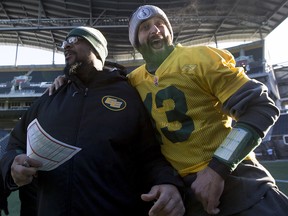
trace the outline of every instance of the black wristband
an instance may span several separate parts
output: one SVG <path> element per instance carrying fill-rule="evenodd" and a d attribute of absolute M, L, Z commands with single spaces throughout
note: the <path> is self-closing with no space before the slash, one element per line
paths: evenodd
<path fill-rule="evenodd" d="M 227 164 L 222 163 L 216 158 L 213 157 L 211 161 L 209 162 L 208 166 L 216 172 L 224 179 L 226 179 L 226 178 L 230 173 L 231 175 L 231 171 L 229 167 L 229 166 L 225 165 Z"/>

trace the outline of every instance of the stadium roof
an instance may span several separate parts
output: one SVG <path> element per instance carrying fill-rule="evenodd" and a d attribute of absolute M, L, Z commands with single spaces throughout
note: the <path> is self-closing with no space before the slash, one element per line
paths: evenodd
<path fill-rule="evenodd" d="M 174 41 L 189 45 L 217 43 L 225 41 L 253 41 L 263 39 L 283 21 L 287 18 L 288 10 L 288 0 L 282 0 L 195 0 L 123 0 L 119 1 L 107 0 L 0 0 L 0 44 L 20 44 L 20 45 L 60 51 L 59 47 L 69 30 L 74 27 L 81 25 L 93 26 L 101 30 L 108 40 L 109 58 L 116 60 L 120 58 L 131 59 L 135 58 L 135 52 L 128 40 L 128 20 L 133 11 L 139 6 L 145 4 L 150 4 L 157 5 L 165 11 L 171 22 L 174 32 Z"/>

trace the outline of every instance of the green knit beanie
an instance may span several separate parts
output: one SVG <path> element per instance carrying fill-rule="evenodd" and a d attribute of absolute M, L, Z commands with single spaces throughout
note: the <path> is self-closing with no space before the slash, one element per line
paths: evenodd
<path fill-rule="evenodd" d="M 105 38 L 102 33 L 98 30 L 94 28 L 90 27 L 83 26 L 72 29 L 70 32 L 69 32 L 66 38 L 66 39 L 71 36 L 77 36 L 81 37 L 85 39 L 92 45 L 99 55 L 104 66 L 104 63 L 108 55 L 107 42 Z"/>

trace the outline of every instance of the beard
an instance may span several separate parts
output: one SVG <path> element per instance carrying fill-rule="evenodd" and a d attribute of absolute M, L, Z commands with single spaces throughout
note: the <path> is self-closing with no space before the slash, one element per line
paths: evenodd
<path fill-rule="evenodd" d="M 64 70 L 64 74 L 67 76 L 74 74 L 77 74 L 77 71 L 79 71 L 79 69 L 82 65 L 82 62 L 77 62 L 71 65 L 66 64 Z"/>
<path fill-rule="evenodd" d="M 159 44 L 157 45 L 154 45 L 153 38 L 148 39 L 146 43 L 139 46 L 138 50 L 142 55 L 146 62 L 160 62 L 164 61 L 167 56 L 171 53 L 171 50 L 173 50 L 173 45 L 172 40 L 170 35 L 166 37 L 163 37 L 162 41 L 157 43 L 161 43 L 162 43 L 162 47 L 159 47 Z M 158 46 L 159 48 L 160 49 L 152 48 Z"/>

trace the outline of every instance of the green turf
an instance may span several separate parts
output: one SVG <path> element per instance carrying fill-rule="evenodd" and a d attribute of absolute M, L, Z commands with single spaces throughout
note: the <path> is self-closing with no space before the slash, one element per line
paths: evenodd
<path fill-rule="evenodd" d="M 12 192 L 8 199 L 8 206 L 9 212 L 9 216 L 19 216 L 20 214 L 19 215 L 20 209 L 20 204 L 18 196 L 18 192 L 16 191 L 14 192 Z M 1 214 L 4 215 L 6 214 Z"/>
<path fill-rule="evenodd" d="M 266 167 L 270 172 L 276 180 L 276 182 L 281 191 L 287 195 L 288 197 L 288 182 L 286 183 L 277 182 L 277 180 L 283 180 L 288 181 L 288 168 L 287 170 L 288 164 L 288 160 L 279 160 L 275 161 L 260 161 L 262 165 Z M 19 205 L 18 192 L 16 191 L 11 194 L 8 201 L 9 205 L 9 209 L 10 213 L 9 216 L 19 216 L 19 209 L 20 209 Z"/>
<path fill-rule="evenodd" d="M 261 164 L 268 169 L 276 181 L 276 183 L 282 192 L 286 194 L 288 197 L 288 169 L 287 170 L 288 165 L 288 161 L 286 160 L 279 160 L 275 161 L 261 161 Z M 283 181 L 287 181 L 287 182 L 281 182 Z M 277 181 L 278 179 L 278 183 Z"/>

